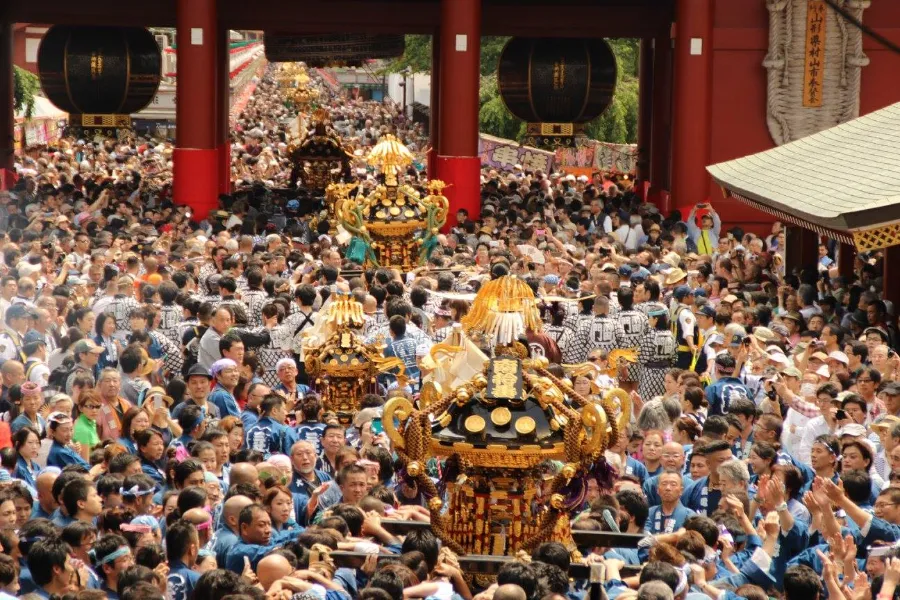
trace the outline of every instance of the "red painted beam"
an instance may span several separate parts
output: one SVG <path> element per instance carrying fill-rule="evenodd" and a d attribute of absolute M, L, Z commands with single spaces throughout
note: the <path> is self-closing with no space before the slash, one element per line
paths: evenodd
<path fill-rule="evenodd" d="M 245 0 L 220 0 L 218 4 L 219 25 L 233 29 L 253 29 L 303 33 L 357 32 L 361 33 L 430 34 L 440 25 L 440 3 L 436 0 L 308 0 L 304 3 L 293 0 L 257 0 L 250 11 Z M 508 3 L 485 0 L 481 26 L 483 35 L 555 36 L 576 37 L 651 37 L 673 19 L 672 0 L 647 0 L 643 3 L 614 0 L 585 2 L 578 0 L 543 0 L 533 3 Z M 134 3 L 117 0 L 84 0 L 76 4 L 66 0 L 7 0 L 1 10 L 7 22 L 17 22 L 176 27 L 176 0 L 157 0 L 147 3 Z"/>

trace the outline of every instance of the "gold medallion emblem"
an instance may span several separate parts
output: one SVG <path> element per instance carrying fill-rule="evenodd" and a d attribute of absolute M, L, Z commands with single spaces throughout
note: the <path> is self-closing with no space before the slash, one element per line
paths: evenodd
<path fill-rule="evenodd" d="M 491 420 L 493 424 L 499 427 L 503 426 L 508 425 L 511 420 L 511 413 L 509 409 L 505 407 L 498 407 L 492 411 L 491 416 Z"/>
<path fill-rule="evenodd" d="M 533 418 L 525 416 L 518 419 L 515 424 L 515 428 L 518 433 L 522 435 L 527 435 L 531 433 L 535 430 L 536 424 Z"/>
<path fill-rule="evenodd" d="M 485 420 L 480 416 L 476 415 L 472 415 L 467 417 L 464 423 L 465 428 L 468 432 L 473 433 L 478 433 L 484 430 L 485 426 Z"/>

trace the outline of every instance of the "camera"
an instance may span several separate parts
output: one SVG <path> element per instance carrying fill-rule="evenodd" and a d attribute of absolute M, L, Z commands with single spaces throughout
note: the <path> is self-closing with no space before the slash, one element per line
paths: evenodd
<path fill-rule="evenodd" d="M 836 412 L 836 419 L 839 420 L 843 420 L 848 418 L 847 415 L 846 411 L 842 409 L 838 409 Z"/>

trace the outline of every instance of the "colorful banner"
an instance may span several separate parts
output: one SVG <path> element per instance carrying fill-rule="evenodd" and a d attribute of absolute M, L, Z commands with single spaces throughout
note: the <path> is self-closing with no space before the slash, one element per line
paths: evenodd
<path fill-rule="evenodd" d="M 527 146 L 521 146 L 514 141 L 495 137 L 484 134 L 479 134 L 479 151 L 482 165 L 508 171 L 513 170 L 514 166 L 518 164 L 526 171 L 541 171 L 548 175 L 554 168 L 554 153 Z"/>
<path fill-rule="evenodd" d="M 564 166 L 569 167 L 585 167 L 589 168 L 593 166 L 595 154 L 594 140 L 588 140 L 583 145 L 572 147 L 565 147 L 556 149 L 556 162 L 560 167 Z"/>
<path fill-rule="evenodd" d="M 21 151 L 33 146 L 50 144 L 58 140 L 60 135 L 58 119 L 33 119 L 17 123 L 15 127 L 15 138 L 14 143 L 16 151 Z"/>
<path fill-rule="evenodd" d="M 633 144 L 611 144 L 603 142 L 596 142 L 593 165 L 595 169 L 604 173 L 613 173 L 620 174 L 625 173 L 633 175 L 636 169 L 637 153 L 637 146 Z"/>
<path fill-rule="evenodd" d="M 555 154 L 557 167 L 559 170 L 574 174 L 582 174 L 589 170 L 598 171 L 603 173 L 634 174 L 637 155 L 637 146 L 632 144 L 614 144 L 589 140 L 579 146 L 557 149 Z"/>

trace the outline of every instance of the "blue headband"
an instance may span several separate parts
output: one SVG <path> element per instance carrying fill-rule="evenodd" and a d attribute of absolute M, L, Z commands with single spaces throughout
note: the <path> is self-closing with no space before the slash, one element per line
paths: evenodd
<path fill-rule="evenodd" d="M 121 546 L 114 551 L 100 559 L 96 561 L 96 554 L 94 550 L 90 550 L 89 554 L 95 561 L 95 565 L 98 567 L 114 561 L 119 558 L 130 554 L 131 550 L 129 546 Z"/>
<path fill-rule="evenodd" d="M 155 492 L 154 488 L 146 490 L 141 490 L 138 485 L 134 485 L 129 489 L 120 488 L 119 493 L 124 497 L 140 497 L 154 494 Z"/>

